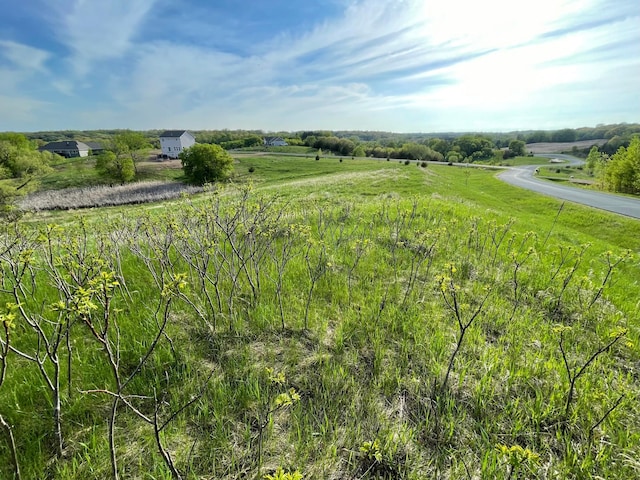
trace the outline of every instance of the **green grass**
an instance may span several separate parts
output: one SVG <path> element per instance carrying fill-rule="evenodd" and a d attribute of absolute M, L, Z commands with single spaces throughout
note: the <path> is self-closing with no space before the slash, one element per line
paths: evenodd
<path fill-rule="evenodd" d="M 549 165 L 549 158 L 533 156 L 519 156 L 514 158 L 504 159 L 495 159 L 488 162 L 479 162 L 482 163 L 486 163 L 491 165 L 510 166 L 535 165 Z"/>
<path fill-rule="evenodd" d="M 241 148 L 236 151 L 243 152 L 256 152 L 279 153 L 304 154 L 316 154 L 317 149 L 306 146 L 292 145 L 287 146 L 274 146 L 266 147 L 262 146 Z"/>
<path fill-rule="evenodd" d="M 582 167 L 577 167 L 563 166 L 557 165 L 559 166 L 553 166 L 543 167 L 539 169 L 539 176 L 559 180 L 569 180 L 573 179 L 578 180 L 583 180 L 591 182 L 595 182 L 595 178 L 586 170 Z"/>
<path fill-rule="evenodd" d="M 640 384 L 633 372 L 638 360 L 638 323 L 640 222 L 547 198 L 508 185 L 495 178 L 495 171 L 439 165 L 424 167 L 392 161 L 261 156 L 237 159 L 233 184 L 167 204 L 121 207 L 29 216 L 18 229 L 5 227 L 0 248 L 3 271 L 2 305 L 11 300 L 12 285 L 19 281 L 26 290 L 17 292 L 28 316 L 41 322 L 48 339 L 54 327 L 71 319 L 72 389 L 67 393 L 67 343 L 61 343 L 64 455 L 56 460 L 52 431 L 51 395 L 36 365 L 11 353 L 5 382 L 0 387 L 0 413 L 12 424 L 24 478 L 82 478 L 111 477 L 107 429 L 111 399 L 104 394 L 81 391 L 115 388 L 105 351 L 86 326 L 109 318 L 109 346 L 119 350 L 119 372 L 136 375 L 123 392 L 140 414 L 165 420 L 193 399 L 192 405 L 176 415 L 159 437 L 184 478 L 262 478 L 280 467 L 308 478 L 635 478 L 640 454 L 640 415 L 635 406 Z M 122 403 L 116 418 L 115 441 L 121 478 L 172 478 L 155 444 L 152 426 Z M 572 373 L 622 329 L 629 329 L 609 350 L 602 352 L 575 382 L 575 397 L 566 410 L 569 382 L 560 342 Z M 37 335 L 18 314 L 12 328 L 12 344 L 28 353 L 37 351 Z M 114 271 L 120 284 L 109 293 L 108 310 L 97 281 L 99 271 Z M 170 322 L 157 347 L 138 371 L 137 366 L 159 331 L 165 308 Z M 7 442 L 0 440 L 0 478 L 12 475 Z M 518 451 L 498 448 L 521 446 L 527 459 L 508 457 Z M 628 248 L 634 256 L 607 271 Z M 82 295 L 89 295 L 95 308 L 80 309 Z M 69 307 L 60 313 L 49 306 L 61 299 Z M 460 328 L 479 311 L 461 338 Z M 34 275 L 20 276 L 25 261 Z"/>

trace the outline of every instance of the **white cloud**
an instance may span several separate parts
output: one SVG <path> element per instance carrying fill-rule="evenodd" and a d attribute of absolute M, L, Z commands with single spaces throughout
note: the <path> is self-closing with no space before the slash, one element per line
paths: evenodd
<path fill-rule="evenodd" d="M 65 0 L 58 3 L 53 7 L 54 13 L 50 19 L 51 25 L 56 32 L 59 39 L 73 52 L 72 63 L 77 73 L 84 76 L 89 70 L 92 63 L 107 59 L 118 58 L 125 54 L 133 45 L 133 41 L 140 28 L 141 24 L 153 6 L 156 0 Z"/>
<path fill-rule="evenodd" d="M 146 40 L 139 35 L 156 0 L 124 1 L 64 0 L 56 30 L 59 38 L 72 51 L 71 61 L 78 76 L 62 76 L 49 84 L 63 92 L 89 96 L 90 88 L 79 93 L 79 81 L 103 82 L 95 92 L 102 101 L 87 97 L 86 110 L 75 114 L 82 125 L 139 128 L 261 128 L 270 130 L 311 128 L 380 129 L 400 131 L 539 128 L 556 121 L 552 128 L 586 122 L 633 121 L 639 110 L 637 89 L 630 78 L 639 78 L 640 64 L 634 53 L 640 37 L 637 27 L 640 14 L 634 10 L 634 1 L 588 0 L 579 2 L 560 0 L 470 2 L 466 0 L 357 0 L 346 2 L 342 16 L 321 21 L 311 31 L 282 33 L 262 44 L 247 44 L 231 53 L 198 43 L 214 25 L 203 21 L 179 23 L 190 29 L 203 29 L 158 40 Z M 48 58 L 45 51 L 30 60 L 32 68 L 42 68 Z M 99 65 L 99 71 L 92 77 L 84 75 Z M 615 72 L 629 72 L 626 81 Z M 225 25 L 225 17 L 214 21 Z"/>
<path fill-rule="evenodd" d="M 42 72 L 46 70 L 45 63 L 50 57 L 50 53 L 40 49 L 12 41 L 4 40 L 0 40 L 0 53 L 20 69 L 35 73 L 36 72 Z"/>

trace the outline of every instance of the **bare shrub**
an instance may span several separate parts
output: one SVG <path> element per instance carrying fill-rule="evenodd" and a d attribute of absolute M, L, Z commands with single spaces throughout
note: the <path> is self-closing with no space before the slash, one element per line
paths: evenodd
<path fill-rule="evenodd" d="M 166 182 L 156 181 L 154 182 L 140 182 L 117 186 L 110 186 L 106 185 L 84 188 L 78 188 L 59 190 L 54 190 L 35 193 L 22 199 L 19 204 L 20 209 L 29 211 L 52 210 L 62 210 L 144 203 L 162 201 L 177 198 L 184 194 L 200 193 L 203 187 L 191 186 L 176 182 Z"/>

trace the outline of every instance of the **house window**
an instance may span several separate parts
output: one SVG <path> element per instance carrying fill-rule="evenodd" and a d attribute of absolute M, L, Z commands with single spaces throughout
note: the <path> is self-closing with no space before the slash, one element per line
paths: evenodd
<path fill-rule="evenodd" d="M 168 151 L 170 152 L 171 151 L 171 147 L 168 147 Z"/>

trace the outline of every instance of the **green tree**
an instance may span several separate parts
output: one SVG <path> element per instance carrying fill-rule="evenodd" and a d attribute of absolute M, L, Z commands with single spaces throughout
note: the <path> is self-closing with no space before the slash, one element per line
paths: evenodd
<path fill-rule="evenodd" d="M 603 152 L 600 152 L 598 146 L 593 146 L 590 151 L 587 157 L 585 162 L 587 169 L 590 174 L 594 174 L 598 171 L 602 169 L 605 165 L 609 158 L 607 154 Z"/>
<path fill-rule="evenodd" d="M 192 182 L 198 184 L 202 184 L 219 180 L 223 180 L 229 177 L 233 170 L 233 159 L 223 148 L 218 145 L 208 144 L 196 144 L 179 154 L 179 158 L 181 159 L 185 176 Z"/>
<path fill-rule="evenodd" d="M 464 135 L 454 140 L 453 145 L 459 147 L 459 151 L 463 154 L 464 157 L 470 157 L 471 161 L 491 158 L 493 155 L 494 143 L 489 139 L 485 137 L 476 135 Z"/>
<path fill-rule="evenodd" d="M 117 157 L 130 157 L 134 170 L 134 174 L 138 174 L 137 163 L 144 158 L 144 150 L 151 146 L 145 136 L 141 133 L 127 130 L 117 134 L 114 136 L 108 149 L 115 153 Z"/>
<path fill-rule="evenodd" d="M 263 144 L 263 138 L 257 135 L 250 135 L 242 140 L 244 148 L 245 147 L 250 147 L 259 146 Z"/>
<path fill-rule="evenodd" d="M 525 149 L 526 145 L 524 141 L 518 140 L 513 140 L 509 142 L 509 146 L 508 147 L 510 152 L 515 156 L 522 156 L 526 155 L 526 151 Z"/>
<path fill-rule="evenodd" d="M 51 170 L 50 166 L 53 156 L 50 152 L 38 152 L 33 144 L 24 135 L 13 133 L 0 133 L 0 210 L 4 215 L 13 210 L 12 204 L 18 196 L 23 195 L 37 188 L 39 178 Z"/>
<path fill-rule="evenodd" d="M 551 142 L 572 142 L 576 141 L 577 135 L 576 131 L 567 127 L 566 129 L 562 129 L 555 131 L 551 134 Z"/>
<path fill-rule="evenodd" d="M 633 136 L 628 148 L 622 147 L 611 157 L 602 170 L 602 178 L 604 187 L 608 190 L 625 193 L 640 194 L 640 136 Z"/>
<path fill-rule="evenodd" d="M 366 155 L 364 148 L 363 149 L 362 145 L 358 145 L 353 151 L 353 156 L 358 157 L 365 157 Z"/>
<path fill-rule="evenodd" d="M 133 160 L 128 156 L 118 155 L 112 151 L 108 150 L 97 156 L 96 163 L 96 169 L 105 176 L 115 181 L 122 183 L 129 182 L 135 178 L 135 168 Z"/>

